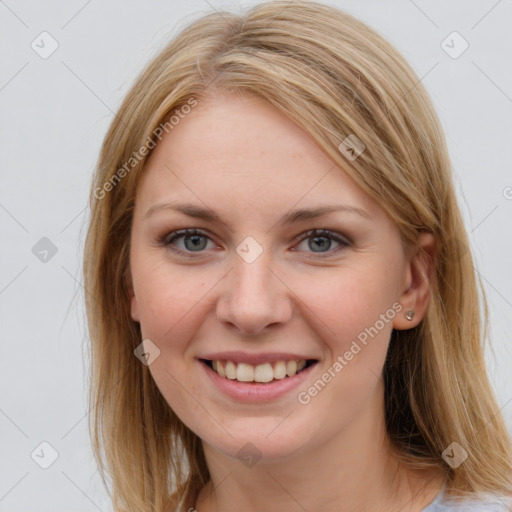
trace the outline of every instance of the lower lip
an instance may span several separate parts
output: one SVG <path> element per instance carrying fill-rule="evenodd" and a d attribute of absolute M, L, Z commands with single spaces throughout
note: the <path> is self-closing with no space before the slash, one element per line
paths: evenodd
<path fill-rule="evenodd" d="M 203 361 L 199 361 L 205 372 L 208 377 L 218 389 L 226 395 L 234 399 L 245 402 L 254 403 L 264 402 L 274 400 L 284 395 L 300 385 L 306 379 L 313 369 L 317 366 L 318 362 L 311 365 L 295 375 L 291 377 L 287 377 L 267 383 L 247 383 L 222 377 L 215 372 Z"/>

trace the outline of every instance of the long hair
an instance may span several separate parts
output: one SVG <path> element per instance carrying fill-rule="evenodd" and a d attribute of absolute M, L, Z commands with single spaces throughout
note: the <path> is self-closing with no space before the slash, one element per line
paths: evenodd
<path fill-rule="evenodd" d="M 393 330 L 384 370 L 386 427 L 390 438 L 399 450 L 401 461 L 412 468 L 435 468 L 444 475 L 446 493 L 453 496 L 473 496 L 480 493 L 511 493 L 512 455 L 511 440 L 488 379 L 484 359 L 488 314 L 483 285 L 477 277 L 465 227 L 456 199 L 445 136 L 424 86 L 397 50 L 367 25 L 341 10 L 312 1 L 272 1 L 255 6 L 242 15 L 224 11 L 208 14 L 188 24 L 144 69 L 124 99 L 105 136 L 90 193 L 91 216 L 86 239 L 84 261 L 85 296 L 90 340 L 90 428 L 93 450 L 105 485 L 111 485 L 114 510 L 165 512 L 184 504 L 191 507 L 199 490 L 210 480 L 200 439 L 184 425 L 171 409 L 152 380 L 148 367 L 136 360 L 134 349 L 142 342 L 140 325 L 131 319 L 129 249 L 136 188 L 147 158 L 163 132 L 168 132 L 202 99 L 219 91 L 254 95 L 293 120 L 311 136 L 334 162 L 340 165 L 371 198 L 380 204 L 396 223 L 404 244 L 414 245 L 419 229 L 434 234 L 438 250 L 428 309 L 420 324 L 410 330 Z M 468 453 L 468 458 L 456 468 L 446 463 L 441 454 L 455 441 Z M 364 143 L 364 152 L 350 160 L 340 148 L 349 136 Z"/>

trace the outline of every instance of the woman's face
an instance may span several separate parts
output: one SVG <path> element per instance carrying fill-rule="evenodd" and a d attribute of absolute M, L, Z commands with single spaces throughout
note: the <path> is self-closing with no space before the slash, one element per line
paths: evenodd
<path fill-rule="evenodd" d="M 311 138 L 288 118 L 252 98 L 227 95 L 201 101 L 154 149 L 138 187 L 131 237 L 132 316 L 140 325 L 150 357 L 149 369 L 161 393 L 180 419 L 211 448 L 237 458 L 252 449 L 269 461 L 314 449 L 340 433 L 350 422 L 375 419 L 382 411 L 383 389 L 381 375 L 392 327 L 404 328 L 404 316 L 410 296 L 411 272 L 396 226 L 381 208 L 315 145 Z M 308 212 L 337 205 L 341 209 L 316 216 Z M 198 230 L 191 235 L 175 234 L 182 229 Z"/>

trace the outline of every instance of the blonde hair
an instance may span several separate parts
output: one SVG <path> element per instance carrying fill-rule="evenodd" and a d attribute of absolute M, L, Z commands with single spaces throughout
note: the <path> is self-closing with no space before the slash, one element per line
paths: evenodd
<path fill-rule="evenodd" d="M 466 231 L 456 199 L 445 137 L 428 95 L 413 70 L 387 41 L 360 21 L 338 9 L 310 1 L 274 1 L 257 5 L 242 16 L 225 11 L 208 14 L 188 25 L 152 60 L 130 89 L 104 139 L 90 195 L 91 218 L 87 234 L 84 259 L 85 295 L 91 346 L 90 426 L 93 449 L 104 481 L 110 475 L 114 510 L 149 511 L 175 510 L 180 502 L 192 507 L 198 491 L 210 480 L 200 439 L 184 425 L 167 404 L 150 375 L 149 369 L 135 358 L 134 349 L 142 342 L 140 326 L 131 319 L 129 294 L 130 286 L 129 246 L 136 187 L 148 156 L 159 138 L 158 126 L 172 129 L 172 114 L 219 91 L 254 95 L 295 120 L 397 223 L 404 245 L 414 245 L 419 229 L 433 233 L 438 249 L 427 314 L 414 329 L 393 331 L 384 371 L 386 422 L 390 438 L 399 450 L 402 462 L 410 467 L 438 469 L 444 476 L 447 492 L 453 496 L 472 496 L 478 493 L 511 493 L 512 455 L 511 440 L 493 394 L 484 363 L 484 343 L 487 337 L 488 310 L 481 279 L 477 279 Z M 446 464 L 440 454 L 454 441 L 470 454 L 466 461 L 455 469 Z M 348 135 L 355 135 L 366 147 L 355 160 L 349 161 L 338 148 Z M 479 290 L 484 308 L 480 312 Z"/>

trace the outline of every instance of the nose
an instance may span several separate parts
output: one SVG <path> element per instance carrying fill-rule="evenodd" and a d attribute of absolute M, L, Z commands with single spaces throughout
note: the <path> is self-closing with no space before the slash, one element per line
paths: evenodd
<path fill-rule="evenodd" d="M 246 335 L 253 335 L 261 333 L 271 326 L 276 327 L 287 322 L 292 316 L 293 312 L 292 301 L 292 292 L 274 270 L 270 267 L 268 259 L 262 256 L 250 263 L 236 255 L 234 262 L 234 267 L 223 279 L 223 288 L 217 303 L 217 317 L 220 322 Z"/>

